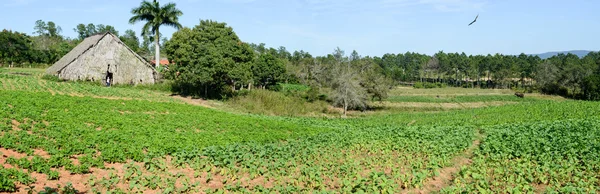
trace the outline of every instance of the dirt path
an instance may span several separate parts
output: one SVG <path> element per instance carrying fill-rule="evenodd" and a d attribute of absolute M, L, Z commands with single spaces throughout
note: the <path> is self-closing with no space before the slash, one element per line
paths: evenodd
<path fill-rule="evenodd" d="M 172 98 L 183 101 L 184 102 L 188 104 L 205 107 L 208 108 L 214 109 L 216 107 L 214 107 L 209 104 L 207 100 L 199 99 L 194 99 L 191 97 L 185 97 L 177 95 L 173 95 Z"/>
<path fill-rule="evenodd" d="M 443 168 L 439 170 L 439 175 L 433 178 L 429 178 L 422 188 L 416 189 L 411 189 L 401 192 L 406 194 L 411 193 L 435 193 L 448 186 L 450 186 L 451 182 L 455 177 L 454 176 L 458 173 L 462 166 L 470 165 L 472 161 L 471 158 L 473 154 L 473 151 L 479 147 L 482 134 L 478 131 L 476 135 L 476 139 L 473 141 L 471 146 L 462 154 L 452 159 L 453 166 Z"/>

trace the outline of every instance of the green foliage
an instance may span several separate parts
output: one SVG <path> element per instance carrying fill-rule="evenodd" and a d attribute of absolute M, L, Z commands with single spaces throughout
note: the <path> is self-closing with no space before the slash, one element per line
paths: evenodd
<path fill-rule="evenodd" d="M 425 89 L 440 88 L 444 88 L 448 86 L 444 83 L 439 83 L 421 82 L 415 82 L 413 86 L 414 88 L 419 89 Z"/>
<path fill-rule="evenodd" d="M 64 81 L 60 79 L 59 80 L 58 76 L 54 75 L 44 74 L 42 77 L 42 79 L 50 81 L 59 82 Z"/>
<path fill-rule="evenodd" d="M 600 137 L 600 122 L 595 118 L 594 120 L 569 120 L 535 123 L 499 125 L 485 129 L 486 136 L 479 149 L 475 153 L 475 157 L 471 166 L 462 169 L 453 187 L 446 189 L 447 193 L 484 191 L 494 193 L 521 192 L 540 192 L 595 193 L 599 191 L 600 175 L 596 172 L 600 171 L 600 150 L 598 146 Z M 542 191 L 538 189 L 537 185 L 543 185 Z"/>
<path fill-rule="evenodd" d="M 276 117 L 230 113 L 177 103 L 165 102 L 168 94 L 153 90 L 120 87 L 108 88 L 83 83 L 40 80 L 36 70 L 18 69 L 34 75 L 25 76 L 10 74 L 14 69 L 0 69 L 0 147 L 32 156 L 6 160 L 14 169 L 0 168 L 0 188 L 8 191 L 16 189 L 13 185 L 31 185 L 35 180 L 19 169 L 47 173 L 49 179 L 57 179 L 59 174 L 51 169 L 63 167 L 75 173 L 85 173 L 94 167 L 103 169 L 104 162 L 129 163 L 124 166 L 122 176 L 110 172 L 108 177 L 90 178 L 86 181 L 92 192 L 100 190 L 114 192 L 142 192 L 152 189 L 163 191 L 200 192 L 215 182 L 224 186 L 208 192 L 248 192 L 308 193 L 317 191 L 339 193 L 361 192 L 378 193 L 399 193 L 422 188 L 437 177 L 444 167 L 455 167 L 455 157 L 463 157 L 465 150 L 475 150 L 472 163 L 463 166 L 450 187 L 441 192 L 456 193 L 490 192 L 495 193 L 526 192 L 593 193 L 598 191 L 598 148 L 600 111 L 598 102 L 529 100 L 501 94 L 507 91 L 457 88 L 437 89 L 451 94 L 461 94 L 466 96 L 442 96 L 438 99 L 433 90 L 406 89 L 426 96 L 410 97 L 393 97 L 404 90 L 392 91 L 390 101 L 396 100 L 438 102 L 511 101 L 513 97 L 518 103 L 504 106 L 430 113 L 402 113 L 346 119 Z M 292 95 L 265 90 L 253 90 L 243 97 L 253 96 L 252 103 L 270 101 L 290 109 L 306 108 L 305 100 L 292 93 L 311 91 L 306 86 L 280 84 L 283 91 L 289 91 Z M 113 100 L 63 95 L 77 92 L 89 96 L 134 97 L 153 100 Z M 34 155 L 34 148 L 50 153 L 49 159 Z M 12 130 L 12 119 L 19 122 L 19 130 Z M 47 192 L 59 192 L 72 189 L 49 188 Z M 130 189 L 125 191 L 117 189 L 120 184 L 128 185 Z M 183 174 L 177 171 L 193 169 L 193 175 Z M 74 165 L 70 160 L 76 154 L 80 164 Z M 490 94 L 477 96 L 467 94 L 474 92 Z M 476 140 L 482 141 L 479 147 L 472 146 Z M 51 94 L 48 89 L 65 94 Z M 267 188 L 260 180 L 273 186 Z"/>
<path fill-rule="evenodd" d="M 161 26 L 168 26 L 173 27 L 179 30 L 183 27 L 179 22 L 179 17 L 183 16 L 183 12 L 177 8 L 175 3 L 168 3 L 161 6 L 158 0 L 151 1 L 153 2 L 145 0 L 140 3 L 140 6 L 132 9 L 130 13 L 134 15 L 129 19 L 129 24 L 134 24 L 138 22 L 145 22 L 145 23 L 142 29 L 142 34 L 145 38 L 144 43 L 146 43 L 146 38 L 150 39 L 154 38 L 155 56 L 155 66 L 159 67 L 160 61 L 160 39 L 161 35 L 159 30 Z M 150 33 L 154 37 L 147 37 Z"/>
<path fill-rule="evenodd" d="M 125 33 L 124 35 L 119 37 L 122 42 L 124 43 L 131 49 L 135 52 L 140 53 L 140 43 L 139 39 L 136 34 L 135 31 L 128 29 L 130 30 L 125 31 Z"/>
<path fill-rule="evenodd" d="M 31 184 L 35 182 L 35 179 L 31 178 L 28 174 L 20 170 L 14 169 L 7 169 L 0 165 L 0 192 L 15 192 L 16 190 L 16 184 L 20 183 L 21 184 L 27 185 Z"/>
<path fill-rule="evenodd" d="M 158 155 L 173 154 L 189 148 L 196 148 L 200 149 L 207 146 L 229 144 L 235 142 L 253 141 L 258 142 L 268 142 L 314 134 L 319 132 L 332 130 L 330 128 L 290 123 L 274 118 L 257 116 L 251 117 L 212 110 L 201 107 L 192 106 L 176 103 L 161 103 L 133 100 L 109 100 L 86 97 L 80 98 L 59 95 L 53 96 L 48 93 L 37 93 L 17 91 L 1 93 L 0 107 L 6 108 L 9 104 L 14 107 L 19 107 L 8 111 L 1 111 L 0 116 L 19 119 L 28 118 L 39 123 L 43 120 L 53 123 L 44 130 L 34 130 L 31 135 L 24 131 L 7 133 L 0 137 L 0 146 L 7 148 L 30 152 L 34 148 L 40 148 L 52 154 L 60 153 L 70 155 L 101 152 L 101 160 L 108 162 L 123 162 L 129 159 L 137 161 L 143 160 L 146 155 Z M 49 161 L 45 161 L 40 171 L 45 173 L 49 166 Z M 74 166 L 72 171 L 84 173 L 79 166 Z M 81 165 L 93 166 L 95 162 L 83 163 Z M 24 166 L 30 167 L 26 161 L 22 161 Z M 90 109 L 94 109 L 94 114 L 88 114 Z M 254 127 L 248 129 L 248 123 Z M 58 149 L 63 146 L 69 149 Z M 45 138 L 39 137 L 40 132 Z M 175 119 L 178 123 L 171 123 Z"/>
<path fill-rule="evenodd" d="M 284 93 L 290 93 L 305 92 L 311 89 L 310 88 L 310 87 L 305 85 L 299 84 L 288 84 L 278 83 L 279 88 L 281 88 L 277 91 L 280 91 Z"/>
<path fill-rule="evenodd" d="M 11 65 L 14 63 L 21 63 L 26 61 L 29 59 L 32 48 L 32 42 L 31 38 L 27 35 L 23 33 L 16 32 L 5 30 L 0 31 L 0 42 L 3 42 L 0 46 L 0 62 L 1 66 L 7 65 L 5 66 Z"/>
<path fill-rule="evenodd" d="M 251 48 L 246 43 L 242 43 L 234 32 L 232 28 L 223 23 L 207 20 L 202 20 L 199 25 L 195 26 L 193 29 L 185 28 L 175 33 L 171 39 L 166 43 L 166 53 L 175 60 L 176 64 L 170 67 L 172 73 L 180 73 L 176 76 L 173 88 L 174 91 L 182 94 L 201 95 L 208 97 L 219 97 L 223 95 L 231 94 L 236 85 L 243 85 L 247 84 L 252 76 L 250 66 L 254 56 Z"/>
<path fill-rule="evenodd" d="M 284 75 L 285 71 L 285 67 L 283 61 L 277 58 L 271 53 L 265 53 L 267 54 L 262 54 L 253 62 L 252 67 L 252 71 L 254 76 L 254 80 L 256 80 L 256 85 L 264 87 L 271 85 L 275 85 L 283 79 L 282 75 Z"/>

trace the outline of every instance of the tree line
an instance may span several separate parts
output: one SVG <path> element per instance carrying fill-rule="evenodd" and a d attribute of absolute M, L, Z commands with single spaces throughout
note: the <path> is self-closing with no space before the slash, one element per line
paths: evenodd
<path fill-rule="evenodd" d="M 355 50 L 347 57 L 344 51 L 338 48 L 332 53 L 325 56 L 314 56 L 302 50 L 289 53 L 285 47 L 267 48 L 264 43 L 258 44 L 242 42 L 235 34 L 232 28 L 223 23 L 209 20 L 202 20 L 199 25 L 192 28 L 185 27 L 174 34 L 170 41 L 166 43 L 165 49 L 168 56 L 176 65 L 171 66 L 170 77 L 175 80 L 176 92 L 201 95 L 207 97 L 217 97 L 231 95 L 237 90 L 257 88 L 273 88 L 279 83 L 298 83 L 307 85 L 317 91 L 324 90 L 331 90 L 329 98 L 333 103 L 349 108 L 365 108 L 367 99 L 384 99 L 390 87 L 397 84 L 418 82 L 441 83 L 456 87 L 489 88 L 509 88 L 531 92 L 535 90 L 548 94 L 556 94 L 577 99 L 600 100 L 600 95 L 598 78 L 600 71 L 600 52 L 592 52 L 581 59 L 573 54 L 560 54 L 547 59 L 525 54 L 515 55 L 467 55 L 463 53 L 445 53 L 441 51 L 431 56 L 412 52 L 396 54 L 385 54 L 381 57 L 360 56 Z"/>
<path fill-rule="evenodd" d="M 332 53 L 325 56 L 314 56 L 302 50 L 290 53 L 284 47 L 268 48 L 263 44 L 254 44 L 241 41 L 229 26 L 224 23 L 208 20 L 201 20 L 199 25 L 192 28 L 180 26 L 178 19 L 183 13 L 177 9 L 175 3 L 169 3 L 161 6 L 158 1 L 142 1 L 139 7 L 132 9 L 130 23 L 145 21 L 141 43 L 134 30 L 127 30 L 121 37 L 115 28 L 109 25 L 79 24 L 73 29 L 79 36 L 73 39 L 61 35 L 62 28 L 53 22 L 36 21 L 34 28 L 34 37 L 23 33 L 4 30 L 0 33 L 0 41 L 7 44 L 0 45 L 0 64 L 51 64 L 55 62 L 85 38 L 97 33 L 110 32 L 116 35 L 134 51 L 149 58 L 151 54 L 160 55 L 160 49 L 164 49 L 169 59 L 175 62 L 165 76 L 174 79 L 174 91 L 185 94 L 193 94 L 208 97 L 218 97 L 231 96 L 239 90 L 257 88 L 268 89 L 276 87 L 278 83 L 298 83 L 310 86 L 311 99 L 326 90 L 332 103 L 348 108 L 365 108 L 366 99 L 384 99 L 390 87 L 397 84 L 428 83 L 444 84 L 457 87 L 508 88 L 554 94 L 580 99 L 600 100 L 600 52 L 593 52 L 582 58 L 572 54 L 562 54 L 546 59 L 524 54 L 516 55 L 468 55 L 464 53 L 445 53 L 441 51 L 431 56 L 412 52 L 394 54 L 388 53 L 380 57 L 360 56 L 355 50 L 347 57 L 344 51 L 338 48 Z M 179 28 L 169 41 L 159 33 L 159 27 L 164 25 Z"/>
<path fill-rule="evenodd" d="M 101 33 L 110 32 L 119 37 L 129 48 L 148 59 L 154 52 L 153 36 L 147 35 L 142 37 L 142 42 L 134 30 L 128 29 L 122 34 L 115 28 L 110 25 L 88 23 L 90 24 L 79 24 L 73 29 L 78 35 L 75 39 L 62 35 L 62 27 L 51 21 L 46 22 L 42 20 L 37 20 L 33 28 L 34 30 L 32 36 L 22 32 L 11 31 L 5 29 L 0 32 L 0 40 L 3 44 L 0 45 L 0 66 L 29 67 L 44 67 L 52 64 L 56 62 L 65 55 L 86 38 L 93 35 Z M 166 39 L 159 33 L 159 37 L 166 41 Z"/>

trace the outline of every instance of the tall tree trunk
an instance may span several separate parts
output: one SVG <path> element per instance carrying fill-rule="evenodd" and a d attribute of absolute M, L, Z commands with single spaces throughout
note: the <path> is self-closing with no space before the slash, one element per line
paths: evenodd
<path fill-rule="evenodd" d="M 207 99 L 208 98 L 207 93 L 207 86 L 209 85 L 205 84 L 204 91 L 204 98 Z"/>
<path fill-rule="evenodd" d="M 344 108 L 343 113 L 344 117 L 348 116 L 346 115 L 347 109 L 347 102 L 345 98 L 344 101 Z"/>
<path fill-rule="evenodd" d="M 157 27 L 155 34 L 155 68 L 158 68 L 160 64 L 160 52 L 159 35 L 159 31 Z"/>
<path fill-rule="evenodd" d="M 232 92 L 235 92 L 236 90 L 235 86 L 235 82 L 236 81 L 232 80 Z"/>
<path fill-rule="evenodd" d="M 481 84 L 480 86 L 481 83 L 480 82 L 480 72 L 478 72 L 477 77 L 477 87 L 480 88 L 481 88 Z"/>

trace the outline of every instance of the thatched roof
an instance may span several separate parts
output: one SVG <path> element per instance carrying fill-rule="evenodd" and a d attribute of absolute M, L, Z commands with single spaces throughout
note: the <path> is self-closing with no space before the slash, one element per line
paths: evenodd
<path fill-rule="evenodd" d="M 53 65 L 46 70 L 46 74 L 56 74 L 69 65 L 74 61 L 80 56 L 88 51 L 96 45 L 106 36 L 111 36 L 120 44 L 121 44 L 131 52 L 141 61 L 149 67 L 154 70 L 154 67 L 150 64 L 142 57 L 136 53 L 128 47 L 116 36 L 109 32 L 105 32 L 107 33 L 102 33 L 93 35 L 85 39 L 72 50 L 64 56 L 58 61 Z"/>

